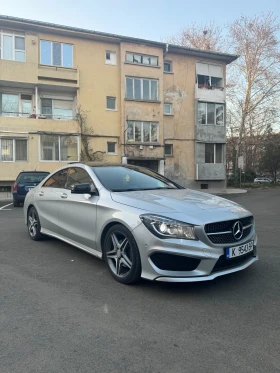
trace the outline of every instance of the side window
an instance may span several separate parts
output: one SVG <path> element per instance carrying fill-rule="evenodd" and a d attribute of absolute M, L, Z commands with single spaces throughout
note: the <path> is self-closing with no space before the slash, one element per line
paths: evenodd
<path fill-rule="evenodd" d="M 43 187 L 58 188 L 65 188 L 65 186 L 67 179 L 67 173 L 68 169 L 64 169 L 56 173 L 46 181 L 43 185 Z"/>
<path fill-rule="evenodd" d="M 66 184 L 65 188 L 70 189 L 72 189 L 75 185 L 79 184 L 88 183 L 93 185 L 94 184 L 91 178 L 88 173 L 84 169 L 80 168 L 69 168 L 68 171 L 68 175 Z"/>

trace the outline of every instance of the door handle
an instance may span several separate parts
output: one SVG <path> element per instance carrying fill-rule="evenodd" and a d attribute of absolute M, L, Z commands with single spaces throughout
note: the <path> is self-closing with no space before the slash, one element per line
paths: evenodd
<path fill-rule="evenodd" d="M 44 192 L 42 191 L 40 191 L 39 194 L 39 196 L 44 196 Z"/>
<path fill-rule="evenodd" d="M 67 199 L 68 195 L 66 193 L 62 193 L 60 196 L 60 198 L 65 199 Z"/>

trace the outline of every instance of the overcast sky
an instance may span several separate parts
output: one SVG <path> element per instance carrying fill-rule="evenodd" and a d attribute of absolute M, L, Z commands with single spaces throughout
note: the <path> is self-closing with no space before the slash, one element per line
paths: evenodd
<path fill-rule="evenodd" d="M 6 15 L 84 28 L 123 35 L 136 37 L 159 41 L 166 36 L 172 35 L 185 25 L 193 21 L 204 23 L 208 21 L 214 21 L 222 25 L 235 19 L 242 14 L 251 16 L 263 12 L 272 11 L 280 18 L 280 0 L 236 0 L 232 1 L 218 0 L 144 0 L 137 1 L 133 0 L 105 0 L 101 1 L 91 0 L 25 0 L 0 0 L 0 11 L 2 15 Z"/>

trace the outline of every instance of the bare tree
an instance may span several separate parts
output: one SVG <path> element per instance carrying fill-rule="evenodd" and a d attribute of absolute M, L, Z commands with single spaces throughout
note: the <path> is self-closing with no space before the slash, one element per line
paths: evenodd
<path fill-rule="evenodd" d="M 168 38 L 168 42 L 189 47 L 206 50 L 228 52 L 240 56 L 236 61 L 227 67 L 227 128 L 230 145 L 228 151 L 232 163 L 236 169 L 238 156 L 243 155 L 245 159 L 245 168 L 255 171 L 259 158 L 264 134 L 270 129 L 275 129 L 279 122 L 279 114 L 280 102 L 279 98 L 280 88 L 280 41 L 278 35 L 280 27 L 277 17 L 272 13 L 251 17 L 242 16 L 227 27 L 227 34 L 225 29 L 212 22 L 205 25 L 200 25 L 193 23 L 184 28 L 176 35 Z"/>
<path fill-rule="evenodd" d="M 204 25 L 200 25 L 194 22 L 184 28 L 177 34 L 166 39 L 166 41 L 173 44 L 197 49 L 215 51 L 220 51 L 225 48 L 224 41 L 223 32 L 223 28 L 217 26 L 214 22 L 210 22 Z"/>
<path fill-rule="evenodd" d="M 229 35 L 232 45 L 232 51 L 240 56 L 230 69 L 228 84 L 228 113 L 231 118 L 231 131 L 234 130 L 234 136 L 238 138 L 237 146 L 239 155 L 246 154 L 248 163 L 252 165 L 253 159 L 252 151 L 255 147 L 248 148 L 248 143 L 252 143 L 256 145 L 257 138 L 263 135 L 265 131 L 276 123 L 277 117 L 277 106 L 276 104 L 280 90 L 280 56 L 279 49 L 280 43 L 276 36 L 280 28 L 277 18 L 271 13 L 251 18 L 243 16 L 238 19 L 229 26 Z M 252 153 L 248 156 L 248 151 Z"/>

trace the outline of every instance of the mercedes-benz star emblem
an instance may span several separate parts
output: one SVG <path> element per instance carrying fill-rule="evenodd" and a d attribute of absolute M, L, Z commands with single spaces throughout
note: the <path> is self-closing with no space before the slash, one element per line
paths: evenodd
<path fill-rule="evenodd" d="M 240 240 L 242 238 L 243 234 L 243 226 L 241 222 L 239 221 L 237 221 L 233 226 L 232 230 L 234 238 L 237 240 Z"/>

